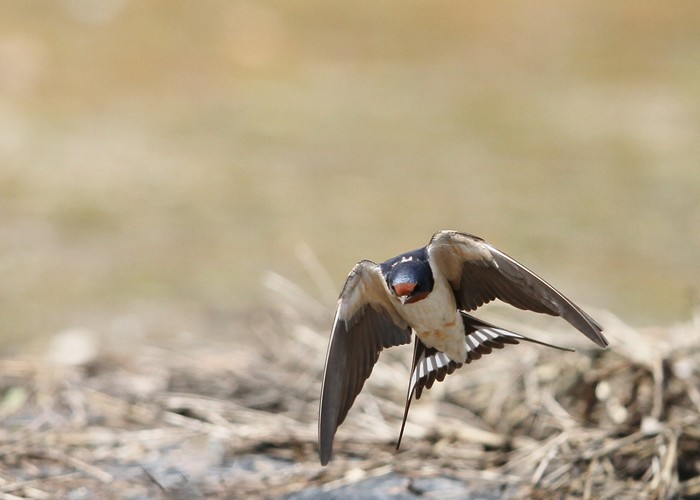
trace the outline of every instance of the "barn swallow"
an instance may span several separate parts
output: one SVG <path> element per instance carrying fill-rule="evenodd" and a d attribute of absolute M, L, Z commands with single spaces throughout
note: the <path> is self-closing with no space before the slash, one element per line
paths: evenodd
<path fill-rule="evenodd" d="M 444 230 L 435 234 L 427 246 L 405 253 L 379 264 L 363 259 L 350 272 L 339 298 L 326 358 L 319 412 L 319 452 L 321 464 L 326 465 L 330 460 L 334 435 L 372 371 L 382 349 L 409 343 L 415 332 L 414 353 L 398 449 L 412 399 L 463 365 L 506 345 L 527 341 L 565 350 L 569 350 L 538 341 L 479 320 L 467 313 L 497 298 L 517 308 L 561 317 L 603 349 L 608 343 L 599 324 L 579 307 L 537 275 L 481 238 L 469 234 Z"/>

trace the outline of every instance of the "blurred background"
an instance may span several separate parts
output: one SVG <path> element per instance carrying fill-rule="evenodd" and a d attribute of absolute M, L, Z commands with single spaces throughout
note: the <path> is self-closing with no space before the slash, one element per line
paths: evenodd
<path fill-rule="evenodd" d="M 350 268 L 363 257 L 378 262 L 427 243 L 434 231 L 447 228 L 476 233 L 523 262 L 583 305 L 608 309 L 636 326 L 687 320 L 696 301 L 700 277 L 700 7 L 697 2 L 458 2 L 436 1 L 343 2 L 62 0 L 49 2 L 5 1 L 0 19 L 0 345 L 4 354 L 35 347 L 56 332 L 80 327 L 122 341 L 141 336 L 246 334 L 234 325 L 252 311 L 270 306 L 263 282 L 266 270 L 278 273 L 329 304 L 329 311 Z M 316 258 L 327 273 L 318 286 L 306 270 Z"/>

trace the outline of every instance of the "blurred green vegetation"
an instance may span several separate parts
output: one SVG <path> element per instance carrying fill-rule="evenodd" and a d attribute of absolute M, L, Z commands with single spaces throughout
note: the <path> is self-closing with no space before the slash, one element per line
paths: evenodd
<path fill-rule="evenodd" d="M 295 253 L 301 243 L 313 249 L 339 289 L 350 267 L 362 257 L 378 261 L 426 243 L 432 232 L 448 227 L 478 234 L 515 256 L 584 304 L 612 310 L 633 324 L 685 319 L 700 282 L 700 35 L 698 2 L 434 2 L 283 2 L 68 0 L 50 2 L 5 1 L 0 24 L 0 333 L 4 345 L 22 344 L 77 324 L 118 336 L 123 318 L 132 318 L 148 333 L 225 333 L 229 319 L 266 302 L 260 278 L 265 270 L 275 270 L 315 292 Z"/>

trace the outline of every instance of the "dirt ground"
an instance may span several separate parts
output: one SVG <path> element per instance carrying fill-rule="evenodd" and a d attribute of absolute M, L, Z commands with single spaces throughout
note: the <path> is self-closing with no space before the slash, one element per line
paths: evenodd
<path fill-rule="evenodd" d="M 612 315 L 597 311 L 612 345 L 605 351 L 595 349 L 570 331 L 522 332 L 578 348 L 576 353 L 561 353 L 541 346 L 513 345 L 459 370 L 414 404 L 400 452 L 393 450 L 403 408 L 410 355 L 406 350 L 386 351 L 336 438 L 334 458 L 326 468 L 318 464 L 316 437 L 318 395 L 327 339 L 324 307 L 298 294 L 295 300 L 246 318 L 253 340 L 243 343 L 182 338 L 165 345 L 130 345 L 104 353 L 86 331 L 68 331 L 52 341 L 53 350 L 44 358 L 1 360 L 0 498 L 28 498 L 362 498 L 414 498 L 419 496 L 449 498 L 689 498 L 700 495 L 700 322 L 642 331 L 630 328 Z M 50 361 L 58 355 L 64 363 Z"/>

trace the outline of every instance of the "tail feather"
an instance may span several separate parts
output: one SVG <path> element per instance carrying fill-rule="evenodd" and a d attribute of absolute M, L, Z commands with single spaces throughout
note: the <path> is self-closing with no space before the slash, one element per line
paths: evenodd
<path fill-rule="evenodd" d="M 410 377 L 402 423 L 396 449 L 399 449 L 404 432 L 412 398 L 419 399 L 424 389 L 430 389 L 436 381 L 443 381 L 447 375 L 451 374 L 463 365 L 479 359 L 483 356 L 490 354 L 495 349 L 501 349 L 509 344 L 514 345 L 525 341 L 568 352 L 575 352 L 571 349 L 558 346 L 534 339 L 525 336 L 493 325 L 460 311 L 464 323 L 467 348 L 467 356 L 463 362 L 456 362 L 448 358 L 446 354 L 423 344 L 416 334 L 414 341 L 414 352 Z"/>

